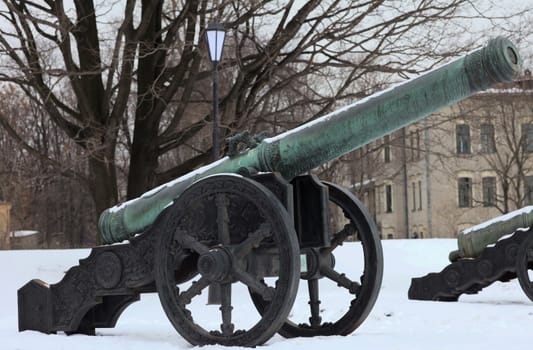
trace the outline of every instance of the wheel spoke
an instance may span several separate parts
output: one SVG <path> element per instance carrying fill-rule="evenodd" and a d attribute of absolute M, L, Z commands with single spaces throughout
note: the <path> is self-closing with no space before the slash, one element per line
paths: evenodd
<path fill-rule="evenodd" d="M 331 268 L 327 267 L 321 269 L 322 274 L 331 280 L 337 283 L 338 286 L 346 288 L 352 294 L 357 296 L 361 288 L 360 284 L 349 279 L 348 279 L 344 273 L 340 274 Z"/>
<path fill-rule="evenodd" d="M 309 319 L 311 327 L 314 328 L 320 327 L 321 323 L 320 310 L 319 289 L 319 283 L 318 279 L 310 279 L 308 282 L 309 297 L 310 297 L 309 303 L 311 312 L 311 316 Z"/>
<path fill-rule="evenodd" d="M 232 312 L 233 308 L 231 304 L 231 283 L 226 283 L 221 285 L 221 304 L 220 308 L 222 316 L 222 320 L 221 329 L 223 335 L 228 336 L 232 335 L 234 331 L 234 326 L 232 322 Z"/>
<path fill-rule="evenodd" d="M 259 247 L 262 240 L 272 235 L 270 225 L 267 223 L 262 223 L 258 229 L 249 235 L 247 239 L 246 239 L 237 246 L 234 251 L 234 256 L 238 259 L 242 259 L 252 251 L 252 249 Z"/>
<path fill-rule="evenodd" d="M 265 301 L 272 301 L 275 291 L 275 289 L 266 285 L 263 281 L 258 280 L 248 273 L 236 267 L 233 272 L 235 277 L 254 291 L 262 296 Z"/>
<path fill-rule="evenodd" d="M 300 336 L 307 337 L 325 335 L 347 335 L 354 331 L 365 320 L 374 304 L 380 289 L 383 269 L 382 249 L 376 228 L 372 221 L 371 217 L 362 204 L 348 191 L 334 184 L 324 183 L 328 188 L 328 206 L 331 222 L 342 222 L 342 225 L 334 229 L 329 224 L 326 232 L 322 232 L 327 236 L 326 246 L 300 250 L 300 254 L 305 254 L 307 267 L 300 275 L 307 283 L 309 296 L 304 296 L 301 301 L 309 305 L 297 305 L 308 311 L 304 317 L 290 317 L 278 332 L 282 336 L 290 338 Z M 343 297 L 349 299 L 348 308 L 338 317 L 332 314 L 327 317 L 320 310 L 330 308 L 324 304 L 327 302 L 336 306 Z M 339 286 L 338 297 L 327 298 L 323 291 L 318 288 L 316 279 L 320 282 L 321 277 Z M 343 259 L 335 260 L 334 254 L 336 249 L 344 249 L 349 250 L 355 247 L 354 256 L 355 264 L 345 262 Z M 251 291 L 252 300 L 262 315 L 271 303 L 264 302 L 256 292 Z M 345 244 L 351 247 L 339 247 L 353 238 L 358 244 Z M 362 271 L 362 276 L 348 273 L 354 271 Z M 308 213 L 303 213 L 304 219 L 312 220 Z M 263 254 L 262 250 L 257 255 Z"/>
<path fill-rule="evenodd" d="M 208 279 L 204 277 L 202 277 L 197 281 L 193 281 L 191 286 L 187 290 L 183 292 L 178 295 L 178 304 L 182 305 L 183 306 L 191 303 L 192 299 L 196 296 L 201 294 L 202 290 L 206 288 L 210 283 Z"/>
<path fill-rule="evenodd" d="M 324 254 L 329 254 L 335 249 L 339 246 L 341 246 L 348 236 L 353 235 L 356 233 L 356 229 L 354 225 L 352 223 L 348 223 L 350 224 L 345 225 L 342 230 L 334 234 L 331 240 L 330 245 L 329 247 L 323 249 L 322 252 Z"/>
<path fill-rule="evenodd" d="M 201 254 L 209 252 L 209 248 L 195 239 L 195 238 L 188 234 L 184 231 L 178 231 L 175 235 L 176 240 L 181 246 L 185 248 L 190 249 L 201 255 Z"/>
<path fill-rule="evenodd" d="M 219 242 L 223 245 L 229 245 L 230 243 L 229 223 L 228 206 L 228 200 L 225 194 L 217 194 L 215 200 L 217 211 L 217 226 L 218 236 Z"/>
<path fill-rule="evenodd" d="M 157 230 L 162 233 L 154 241 L 154 280 L 163 309 L 174 327 L 185 339 L 195 345 L 219 344 L 227 346 L 254 347 L 263 344 L 279 330 L 287 319 L 295 298 L 300 275 L 298 241 L 291 218 L 283 204 L 272 192 L 262 185 L 262 181 L 273 181 L 273 186 L 288 193 L 291 186 L 276 174 L 265 174 L 256 180 L 230 174 L 218 174 L 197 181 L 182 192 L 179 198 L 157 221 Z M 264 304 L 265 316 L 261 313 L 256 317 L 246 317 L 252 310 L 246 310 L 250 305 L 233 297 L 235 282 Z M 268 281 L 262 281 L 265 275 L 281 282 L 275 286 Z M 207 295 L 209 290 L 218 290 L 218 299 Z M 177 283 L 188 280 L 194 277 L 195 282 L 182 285 Z M 237 318 L 237 313 L 245 313 L 245 319 Z"/>

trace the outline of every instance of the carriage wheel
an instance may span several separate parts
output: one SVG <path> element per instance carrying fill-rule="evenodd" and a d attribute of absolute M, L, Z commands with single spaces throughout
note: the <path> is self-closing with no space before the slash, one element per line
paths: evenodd
<path fill-rule="evenodd" d="M 166 315 L 180 335 L 194 345 L 217 344 L 232 346 L 255 346 L 263 343 L 276 333 L 287 317 L 296 296 L 300 270 L 297 238 L 287 211 L 272 193 L 255 181 L 238 176 L 226 174 L 208 177 L 193 184 L 179 196 L 163 215 L 159 240 L 155 248 L 155 274 L 157 290 Z M 262 315 L 252 311 L 254 307 L 251 301 L 242 300 L 248 295 L 247 287 L 270 302 Z M 181 270 L 186 268 L 195 261 L 198 274 L 193 280 L 179 286 Z M 212 287 L 220 292 L 219 300 L 213 306 L 207 296 L 207 287 Z M 276 275 L 274 283 L 270 285 L 262 284 L 263 276 L 266 272 Z M 259 266 L 258 261 L 270 262 L 268 268 Z"/>
<path fill-rule="evenodd" d="M 308 293 L 303 292 L 298 296 L 293 308 L 292 315 L 278 332 L 285 337 L 307 337 L 323 335 L 347 335 L 354 331 L 367 317 L 377 298 L 381 284 L 383 271 L 383 257 L 381 245 L 376 227 L 363 205 L 353 194 L 334 184 L 326 183 L 329 191 L 330 217 L 345 221 L 337 230 L 331 224 L 330 233 L 331 246 L 327 247 L 309 249 L 305 251 L 306 267 L 302 266 L 305 271 L 301 273 L 302 283 L 307 285 Z M 270 305 L 256 292 L 250 291 L 256 306 L 261 313 Z M 344 248 L 349 251 L 341 255 L 344 261 L 340 261 L 341 253 L 336 259 L 334 254 Z M 324 292 L 335 292 L 329 295 Z"/>
<path fill-rule="evenodd" d="M 529 271 L 533 271 L 533 237 L 530 232 L 527 232 L 527 236 L 519 247 L 516 258 L 516 273 L 521 287 L 524 292 L 529 299 L 533 301 L 533 280 L 532 282 L 533 274 L 531 276 Z M 526 234 L 525 232 L 521 234 Z"/>

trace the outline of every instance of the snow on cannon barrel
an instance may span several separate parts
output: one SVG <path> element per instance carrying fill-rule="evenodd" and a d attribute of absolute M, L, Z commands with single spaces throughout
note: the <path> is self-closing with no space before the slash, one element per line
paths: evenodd
<path fill-rule="evenodd" d="M 488 45 L 421 76 L 376 94 L 303 125 L 274 137 L 262 140 L 257 146 L 203 167 L 148 192 L 140 197 L 103 211 L 98 224 L 103 243 L 120 242 L 141 232 L 151 225 L 161 212 L 190 185 L 202 178 L 219 173 L 237 173 L 242 169 L 251 168 L 261 172 L 276 172 L 286 179 L 289 180 L 316 167 L 421 119 L 442 108 L 456 103 L 479 91 L 483 90 L 497 83 L 511 81 L 519 72 L 521 60 L 517 50 L 511 42 L 501 37 L 489 41 Z"/>
<path fill-rule="evenodd" d="M 503 237 L 514 233 L 520 229 L 529 229 L 533 224 L 533 206 L 528 206 L 521 209 L 516 210 L 488 221 L 464 230 L 460 231 L 457 236 L 458 250 L 450 252 L 449 259 L 452 262 L 462 258 L 474 258 L 480 255 L 487 246 L 495 243 Z"/>

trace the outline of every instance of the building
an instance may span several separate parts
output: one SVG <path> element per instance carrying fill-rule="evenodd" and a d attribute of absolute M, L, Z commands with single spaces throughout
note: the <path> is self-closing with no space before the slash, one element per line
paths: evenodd
<path fill-rule="evenodd" d="M 27 230 L 11 231 L 10 219 L 12 204 L 5 202 L 0 202 L 0 250 L 15 249 L 30 249 L 41 248 L 43 247 L 41 234 L 39 232 L 31 230 Z"/>
<path fill-rule="evenodd" d="M 0 202 L 0 249 L 9 249 L 10 247 L 9 235 L 10 229 L 10 216 L 11 204 L 6 202 Z"/>
<path fill-rule="evenodd" d="M 409 238 L 454 237 L 461 230 L 513 210 L 533 203 L 533 82 L 530 72 L 526 71 L 525 77 L 512 84 L 503 84 L 491 90 L 479 93 L 468 99 L 419 122 L 385 137 L 355 152 L 355 161 L 351 174 L 352 184 L 348 183 L 368 207 L 380 229 L 383 238 Z"/>

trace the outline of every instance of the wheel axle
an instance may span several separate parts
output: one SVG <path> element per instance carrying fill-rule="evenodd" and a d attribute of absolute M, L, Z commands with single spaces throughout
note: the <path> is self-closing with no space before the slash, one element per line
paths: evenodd
<path fill-rule="evenodd" d="M 231 277 L 232 263 L 232 259 L 231 254 L 226 249 L 220 248 L 213 248 L 199 257 L 197 265 L 198 271 L 200 274 L 212 282 L 221 283 L 227 281 Z"/>

